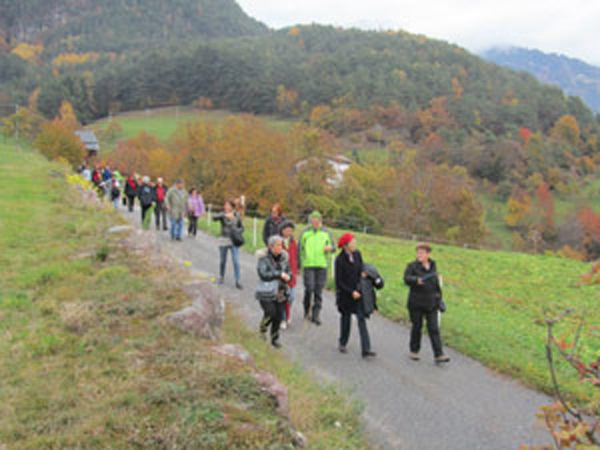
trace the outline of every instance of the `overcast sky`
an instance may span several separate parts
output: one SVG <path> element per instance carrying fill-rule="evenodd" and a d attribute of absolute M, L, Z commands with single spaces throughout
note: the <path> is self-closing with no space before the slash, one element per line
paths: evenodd
<path fill-rule="evenodd" d="M 385 28 L 400 29 L 450 41 L 477 52 L 496 45 L 512 45 L 539 49 L 546 52 L 562 53 L 600 66 L 600 1 L 595 0 L 284 0 L 238 0 L 247 13 L 275 28 L 302 23 L 318 23 L 374 29 Z"/>

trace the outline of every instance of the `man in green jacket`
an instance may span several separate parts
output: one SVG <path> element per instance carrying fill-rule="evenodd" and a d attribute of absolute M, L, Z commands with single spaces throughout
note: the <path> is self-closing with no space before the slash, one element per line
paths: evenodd
<path fill-rule="evenodd" d="M 322 224 L 322 216 L 318 211 L 314 211 L 310 216 L 310 224 L 302 233 L 299 240 L 299 264 L 303 269 L 303 274 L 305 289 L 304 303 L 305 317 L 310 319 L 316 325 L 321 325 L 320 314 L 322 306 L 322 293 L 327 281 L 328 256 L 335 250 L 334 241 L 332 235 Z"/>

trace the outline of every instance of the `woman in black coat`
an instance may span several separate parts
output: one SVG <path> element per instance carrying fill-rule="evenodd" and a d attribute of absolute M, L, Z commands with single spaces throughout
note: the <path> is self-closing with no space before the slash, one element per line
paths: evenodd
<path fill-rule="evenodd" d="M 339 239 L 338 246 L 341 250 L 335 261 L 335 276 L 337 307 L 341 315 L 339 349 L 341 353 L 346 353 L 351 329 L 351 316 L 356 314 L 360 334 L 362 357 L 371 357 L 377 355 L 370 348 L 370 339 L 367 327 L 365 311 L 360 290 L 361 279 L 364 275 L 363 261 L 361 254 L 356 248 L 356 241 L 351 233 L 346 233 Z"/>
<path fill-rule="evenodd" d="M 421 344 L 423 320 L 427 322 L 427 328 L 434 354 L 435 361 L 440 363 L 449 362 L 450 358 L 444 355 L 442 342 L 439 327 L 439 313 L 442 302 L 442 291 L 435 261 L 430 259 L 431 247 L 427 244 L 418 244 L 416 249 L 417 253 L 417 260 L 407 265 L 404 276 L 404 281 L 410 288 L 408 300 L 408 309 L 412 325 L 410 343 L 410 358 L 416 361 L 420 359 L 419 354 Z"/>

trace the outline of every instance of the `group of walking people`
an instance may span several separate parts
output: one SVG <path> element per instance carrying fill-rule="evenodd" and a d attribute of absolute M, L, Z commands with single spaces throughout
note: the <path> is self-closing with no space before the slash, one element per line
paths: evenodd
<path fill-rule="evenodd" d="M 262 235 L 268 250 L 259 252 L 258 271 L 259 280 L 255 295 L 263 310 L 263 316 L 259 327 L 261 335 L 266 339 L 269 331 L 271 344 L 278 349 L 281 345 L 280 330 L 291 323 L 291 308 L 296 296 L 296 287 L 300 269 L 304 282 L 304 318 L 317 326 L 321 325 L 321 312 L 323 301 L 323 291 L 327 284 L 328 262 L 336 247 L 332 234 L 323 224 L 322 215 L 316 210 L 309 215 L 309 225 L 299 235 L 298 242 L 294 237 L 295 225 L 283 215 L 280 205 L 274 205 L 270 216 L 265 222 Z M 351 331 L 352 316 L 356 316 L 359 332 L 362 356 L 369 359 L 377 355 L 371 345 L 367 321 L 377 308 L 377 291 L 384 287 L 384 279 L 373 265 L 364 262 L 355 235 L 345 232 L 337 242 L 338 253 L 334 264 L 336 303 L 340 316 L 339 352 L 346 354 Z M 425 321 L 433 350 L 435 362 L 440 363 L 450 362 L 450 358 L 444 354 L 439 325 L 439 314 L 445 311 L 441 280 L 435 261 L 430 257 L 432 250 L 430 245 L 423 243 L 416 246 L 416 260 L 408 264 L 404 272 L 404 283 L 409 286 L 408 307 L 411 322 L 410 359 L 419 361 L 423 326 Z"/>
<path fill-rule="evenodd" d="M 377 308 L 377 291 L 384 287 L 384 280 L 375 267 L 364 261 L 355 236 L 345 232 L 336 243 L 330 230 L 324 226 L 322 215 L 316 210 L 309 215 L 308 225 L 300 233 L 296 233 L 296 224 L 285 217 L 281 205 L 275 204 L 264 224 L 262 236 L 266 249 L 257 252 L 258 259 L 257 270 L 259 280 L 254 294 L 264 312 L 259 327 L 260 335 L 277 348 L 281 347 L 281 332 L 291 325 L 293 304 L 296 299 L 297 285 L 301 274 L 304 285 L 303 309 L 305 319 L 316 326 L 322 325 L 323 292 L 327 284 L 329 261 L 338 249 L 334 264 L 336 304 L 340 316 L 338 349 L 342 354 L 346 354 L 352 326 L 352 315 L 357 320 L 362 356 L 367 359 L 375 356 L 366 322 Z M 82 166 L 81 173 L 88 179 L 118 207 L 121 202 L 133 213 L 136 201 L 140 205 L 142 223 L 147 230 L 153 217 L 157 230 L 169 230 L 172 241 L 182 241 L 184 219 L 188 220 L 188 236 L 196 237 L 198 221 L 206 212 L 205 202 L 196 187 L 185 191 L 184 180 L 178 179 L 170 189 L 161 177 L 153 181 L 147 176 L 130 175 L 125 180 L 120 173 L 106 165 L 103 169 L 96 166 L 92 171 Z M 440 313 L 445 311 L 441 280 L 436 263 L 431 257 L 431 246 L 422 242 L 416 246 L 416 259 L 408 264 L 404 272 L 404 282 L 409 288 L 407 305 L 412 326 L 409 347 L 411 360 L 419 361 L 423 328 L 425 322 L 436 362 L 445 364 L 450 358 L 444 354 L 439 325 Z M 225 284 L 228 254 L 231 254 L 236 288 L 242 291 L 240 259 L 240 250 L 244 243 L 244 208 L 245 198 L 224 201 L 223 210 L 212 215 L 212 220 L 220 224 L 219 244 L 219 285 Z"/>

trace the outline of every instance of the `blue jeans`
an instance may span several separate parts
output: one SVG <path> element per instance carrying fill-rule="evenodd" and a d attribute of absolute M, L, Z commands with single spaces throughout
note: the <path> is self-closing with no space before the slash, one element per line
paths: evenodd
<path fill-rule="evenodd" d="M 240 261 L 239 256 L 240 248 L 232 245 L 219 246 L 220 252 L 220 277 L 224 278 L 226 270 L 227 254 L 228 251 L 231 251 L 232 259 L 233 263 L 236 282 L 240 282 L 241 277 L 240 268 Z"/>
<path fill-rule="evenodd" d="M 177 219 L 171 218 L 170 221 L 171 226 L 170 231 L 171 239 L 173 240 L 177 239 L 180 240 L 182 239 L 183 223 L 183 218 Z"/>

